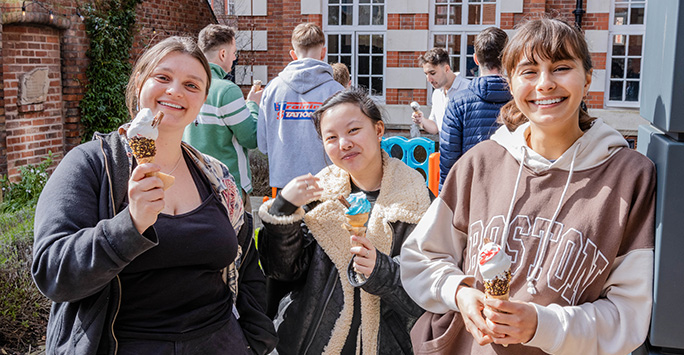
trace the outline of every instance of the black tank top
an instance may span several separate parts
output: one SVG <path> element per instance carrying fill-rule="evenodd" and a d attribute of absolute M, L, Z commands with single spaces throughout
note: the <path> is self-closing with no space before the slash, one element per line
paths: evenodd
<path fill-rule="evenodd" d="M 199 336 L 211 332 L 224 324 L 231 317 L 232 305 L 230 292 L 222 279 L 221 271 L 233 261 L 237 254 L 237 238 L 224 207 L 213 192 L 209 182 L 184 152 L 184 157 L 203 202 L 197 208 L 187 213 L 176 215 L 160 214 L 154 226 L 160 244 L 135 258 L 120 274 L 122 285 L 122 297 L 120 310 L 115 323 L 115 331 L 120 336 L 135 338 L 174 340 L 180 334 Z"/>

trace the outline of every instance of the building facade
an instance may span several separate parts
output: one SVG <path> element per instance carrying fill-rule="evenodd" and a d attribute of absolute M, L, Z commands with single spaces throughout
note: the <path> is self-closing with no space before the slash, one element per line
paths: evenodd
<path fill-rule="evenodd" d="M 212 0 L 221 3 L 225 22 L 237 25 L 239 33 L 238 45 L 239 55 L 236 78 L 239 84 L 248 85 L 254 78 L 266 82 L 274 78 L 289 62 L 290 36 L 292 29 L 299 23 L 309 21 L 318 23 L 327 35 L 328 62 L 344 62 L 350 69 L 353 85 L 368 87 L 375 98 L 384 104 L 388 114 L 388 124 L 406 127 L 410 122 L 411 110 L 408 103 L 415 100 L 428 110 L 432 91 L 416 58 L 431 47 L 444 47 L 450 52 L 452 69 L 471 79 L 478 74 L 473 58 L 473 41 L 478 32 L 490 26 L 498 26 L 513 35 L 516 26 L 530 16 L 546 14 L 573 22 L 578 19 L 590 46 L 594 67 L 593 80 L 586 102 L 592 115 L 602 118 L 627 136 L 636 136 L 636 126 L 645 122 L 638 113 L 647 0 L 422 0 Z"/>
<path fill-rule="evenodd" d="M 87 83 L 86 70 L 89 62 L 86 56 L 89 44 L 80 10 L 89 1 L 59 0 L 34 1 L 6 0 L 0 4 L 0 69 L 0 174 L 14 179 L 18 177 L 18 167 L 28 164 L 39 164 L 52 151 L 56 166 L 65 153 L 80 143 L 82 138 L 81 115 L 79 105 L 85 92 Z M 203 27 L 210 23 L 218 22 L 206 0 L 151 0 L 142 2 L 136 6 L 136 33 L 131 51 L 131 62 L 135 61 L 144 49 L 171 35 L 183 35 L 196 36 Z"/>

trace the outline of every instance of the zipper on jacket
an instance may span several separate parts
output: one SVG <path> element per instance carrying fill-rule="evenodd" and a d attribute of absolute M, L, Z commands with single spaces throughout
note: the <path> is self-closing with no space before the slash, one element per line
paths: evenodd
<path fill-rule="evenodd" d="M 118 301 L 115 313 L 111 323 L 111 333 L 114 340 L 114 355 L 118 354 L 118 341 L 115 335 L 114 330 L 114 324 L 118 315 L 118 313 L 120 309 L 122 293 L 122 287 L 120 279 L 120 278 L 117 274 L 116 279 L 119 287 L 118 288 L 119 298 L 118 296 Z"/>
<path fill-rule="evenodd" d="M 337 277 L 330 292 L 327 297 L 319 318 L 311 338 L 303 354 L 307 354 L 311 345 L 316 337 L 315 338 L 315 334 L 317 334 L 321 322 L 331 298 L 334 292 L 336 284 L 339 279 L 339 277 Z"/>

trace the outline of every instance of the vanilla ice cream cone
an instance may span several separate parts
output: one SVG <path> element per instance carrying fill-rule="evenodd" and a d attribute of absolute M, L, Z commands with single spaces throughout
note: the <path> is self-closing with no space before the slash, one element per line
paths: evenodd
<path fill-rule="evenodd" d="M 153 162 L 156 154 L 156 140 L 158 136 L 158 132 L 157 128 L 164 116 L 163 112 L 159 112 L 153 117 L 150 109 L 143 109 L 138 114 L 127 131 L 128 143 L 130 147 L 138 165 Z M 146 176 L 157 176 L 162 180 L 164 190 L 168 189 L 175 182 L 175 177 L 161 172 L 147 173 Z"/>

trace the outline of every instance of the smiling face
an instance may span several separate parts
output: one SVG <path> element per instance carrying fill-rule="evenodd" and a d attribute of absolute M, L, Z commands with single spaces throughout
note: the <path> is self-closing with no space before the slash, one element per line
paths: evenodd
<path fill-rule="evenodd" d="M 423 64 L 423 69 L 426 76 L 427 81 L 432 85 L 434 89 L 444 88 L 448 82 L 447 71 L 448 73 L 448 65 L 442 64 L 435 65 L 428 63 Z"/>
<path fill-rule="evenodd" d="M 582 62 L 577 59 L 564 59 L 560 60 L 546 59 L 530 59 L 524 55 L 518 63 L 510 77 L 510 88 L 518 109 L 530 120 L 532 127 L 559 132 L 571 132 L 579 130 L 579 108 L 582 100 L 588 91 L 591 83 L 591 70 L 585 71 Z"/>
<path fill-rule="evenodd" d="M 335 165 L 350 173 L 354 177 L 360 177 L 369 172 L 374 171 L 382 165 L 380 139 L 384 133 L 384 123 L 380 121 L 373 123 L 371 119 L 363 113 L 357 104 L 349 103 L 341 103 L 326 110 L 321 117 L 320 126 L 325 151 Z"/>
<path fill-rule="evenodd" d="M 164 130 L 182 130 L 196 118 L 206 98 L 206 91 L 208 80 L 207 74 L 202 64 L 197 59 L 186 53 L 172 52 L 162 58 L 143 83 L 138 82 L 138 100 L 140 108 L 148 108 L 155 113 L 161 110 L 165 115 L 159 128 L 160 132 Z"/>

